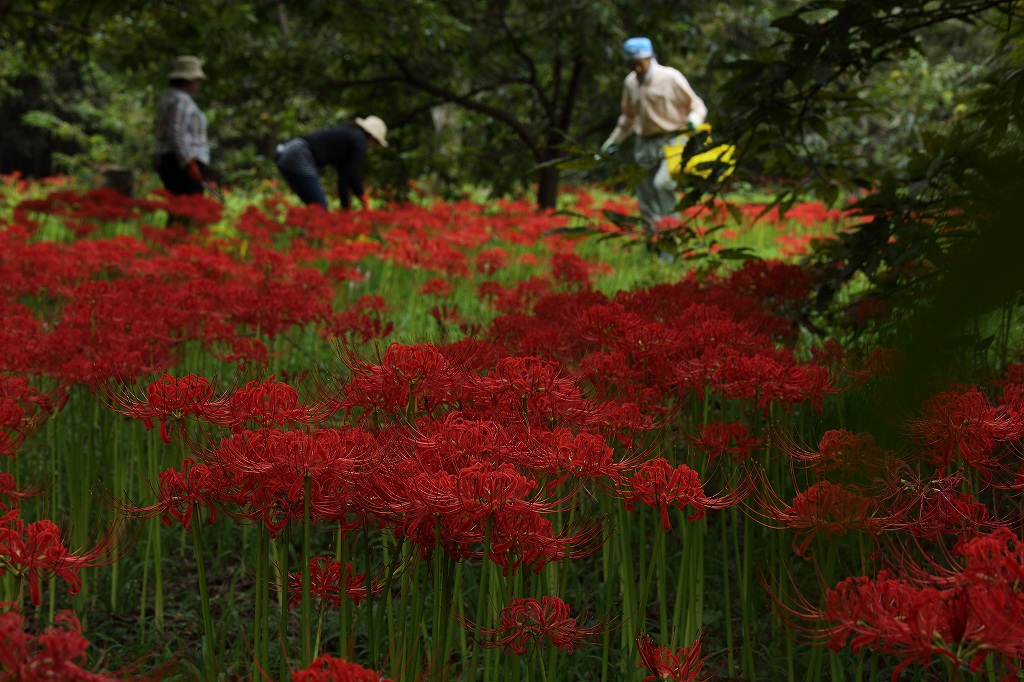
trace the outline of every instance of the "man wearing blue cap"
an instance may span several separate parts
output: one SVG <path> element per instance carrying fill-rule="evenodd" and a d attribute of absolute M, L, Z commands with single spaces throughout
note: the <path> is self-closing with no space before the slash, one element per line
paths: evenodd
<path fill-rule="evenodd" d="M 638 135 L 634 145 L 634 160 L 647 172 L 636 190 L 645 229 L 653 232 L 664 217 L 676 217 L 677 184 L 670 175 L 663 151 L 665 145 L 685 144 L 685 134 L 704 122 L 707 114 L 705 103 L 696 95 L 685 77 L 676 69 L 657 63 L 650 39 L 636 36 L 624 42 L 624 52 L 632 70 L 624 80 L 620 115 L 615 129 L 601 147 L 601 153 L 612 154 L 631 133 Z"/>

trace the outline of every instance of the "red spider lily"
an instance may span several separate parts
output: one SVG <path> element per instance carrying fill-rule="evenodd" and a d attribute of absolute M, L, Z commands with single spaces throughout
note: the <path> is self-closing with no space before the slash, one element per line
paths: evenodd
<path fill-rule="evenodd" d="M 880 476 L 890 465 L 888 454 L 877 446 L 873 436 L 868 433 L 855 434 L 843 429 L 827 430 L 821 437 L 817 451 L 806 451 L 791 447 L 785 449 L 786 455 L 795 462 L 809 465 L 818 477 L 838 471 L 844 478 L 852 475 L 873 478 Z"/>
<path fill-rule="evenodd" d="M 163 204 L 155 202 L 150 206 L 163 208 L 169 216 L 187 220 L 199 227 L 210 225 L 219 221 L 222 216 L 222 206 L 218 202 L 200 195 L 171 195 L 163 190 L 157 190 L 156 194 L 164 199 Z"/>
<path fill-rule="evenodd" d="M 1003 410 L 989 404 L 987 399 L 976 387 L 965 390 L 955 389 L 943 392 L 926 400 L 922 406 L 922 417 L 911 421 L 908 425 L 908 429 L 913 437 L 929 450 L 925 456 L 944 473 L 956 460 L 962 460 L 965 464 L 986 473 L 994 462 L 992 457 L 995 446 L 1000 443 L 1017 440 L 1024 435 L 1024 421 L 1014 413 Z"/>
<path fill-rule="evenodd" d="M 482 407 L 489 405 L 488 410 L 492 415 L 496 413 L 510 419 L 526 419 L 529 424 L 546 428 L 556 425 L 578 425 L 582 428 L 600 419 L 595 413 L 597 406 L 585 397 L 577 379 L 563 376 L 561 364 L 536 357 L 507 357 L 499 360 L 494 369 L 473 386 L 471 398 Z"/>
<path fill-rule="evenodd" d="M 40 581 L 58 577 L 66 582 L 72 595 L 76 594 L 82 585 L 78 574 L 81 569 L 104 565 L 117 561 L 127 548 L 128 543 L 120 525 L 112 526 L 95 547 L 72 552 L 66 546 L 60 529 L 50 521 L 45 519 L 26 524 L 19 516 L 17 511 L 8 511 L 0 520 L 0 574 L 7 573 L 27 579 L 32 604 L 37 607 L 41 602 Z"/>
<path fill-rule="evenodd" d="M 701 633 L 690 646 L 681 648 L 673 653 L 666 647 L 658 647 L 649 635 L 641 631 L 637 637 L 636 644 L 640 658 L 639 666 L 648 670 L 651 674 L 644 678 L 641 682 L 658 682 L 662 681 L 683 682 L 705 682 L 713 677 L 714 671 L 702 671 L 709 656 L 701 656 L 702 647 L 706 641 L 706 637 Z"/>
<path fill-rule="evenodd" d="M 341 605 L 344 593 L 356 606 L 367 597 L 366 574 L 356 574 L 352 565 L 347 563 L 343 564 L 329 557 L 314 557 L 310 562 L 310 574 L 311 596 L 337 608 Z M 289 576 L 290 586 L 289 601 L 292 606 L 298 605 L 302 598 L 302 573 L 296 573 Z M 371 580 L 370 590 L 371 594 L 378 594 L 385 588 L 385 580 Z"/>
<path fill-rule="evenodd" d="M 830 648 L 838 651 L 850 637 L 854 653 L 865 647 L 895 655 L 902 659 L 893 672 L 891 679 L 895 682 L 904 668 L 915 663 L 925 664 L 934 655 L 946 658 L 956 665 L 966 664 L 976 668 L 990 652 L 977 647 L 985 638 L 986 624 L 981 616 L 985 612 L 972 603 L 972 595 L 967 587 L 956 587 L 944 590 L 933 587 L 916 587 L 883 571 L 877 578 L 857 577 L 844 580 L 826 594 L 826 607 L 823 617 L 834 623 L 830 631 Z"/>
<path fill-rule="evenodd" d="M 259 210 L 256 206 L 249 205 L 235 221 L 234 226 L 239 233 L 246 236 L 249 241 L 258 245 L 267 246 L 271 245 L 276 235 L 280 234 L 284 229 L 283 225 L 277 221 L 272 219 Z"/>
<path fill-rule="evenodd" d="M 739 422 L 711 422 L 700 426 L 697 435 L 687 436 L 691 442 L 707 454 L 709 463 L 713 461 L 728 454 L 732 456 L 733 461 L 745 461 L 749 458 L 752 451 L 760 447 L 762 442 L 760 438 L 750 436 L 745 425 Z"/>
<path fill-rule="evenodd" d="M 121 221 L 138 219 L 141 213 L 147 213 L 159 208 L 160 203 L 127 197 L 112 189 L 106 188 L 98 188 L 81 193 L 69 190 L 52 192 L 43 199 L 35 200 L 22 200 L 15 209 L 16 215 L 23 215 L 28 212 L 34 212 L 80 219 L 93 218 L 105 221 Z"/>
<path fill-rule="evenodd" d="M 490 525 L 490 554 L 482 559 L 494 561 L 507 574 L 527 565 L 537 572 L 548 562 L 579 558 L 595 552 L 603 538 L 601 521 L 556 531 L 545 516 L 562 508 L 572 493 L 560 499 L 547 499 L 539 493 L 537 482 L 520 472 L 510 462 L 497 465 L 478 461 L 446 471 L 453 462 L 465 462 L 469 452 L 452 458 L 429 456 L 422 461 L 405 459 L 395 463 L 391 474 L 367 477 L 366 482 L 373 491 L 364 503 L 389 524 L 397 536 L 409 538 L 425 557 L 440 544 L 440 548 L 459 559 L 481 556 L 476 548 L 485 540 Z M 439 465 L 445 468 L 425 467 L 423 463 Z"/>
<path fill-rule="evenodd" d="M 415 458 L 427 471 L 440 471 L 457 472 L 476 463 L 484 463 L 496 466 L 520 462 L 527 447 L 525 440 L 526 434 L 515 428 L 514 424 L 507 427 L 495 421 L 484 419 L 470 419 L 460 412 L 451 412 L 441 420 L 426 422 L 420 426 L 421 434 L 414 440 Z"/>
<path fill-rule="evenodd" d="M 808 550 L 813 539 L 819 535 L 826 540 L 842 536 L 851 531 L 860 532 L 876 535 L 885 528 L 890 519 L 880 513 L 882 506 L 877 498 L 861 495 L 857 490 L 822 480 L 796 495 L 791 504 L 785 505 L 780 502 L 773 491 L 758 496 L 759 511 L 781 527 L 794 531 L 793 549 L 798 556 L 808 559 Z M 769 496 L 775 499 L 769 502 Z"/>
<path fill-rule="evenodd" d="M 115 410 L 130 417 L 141 420 L 148 431 L 153 428 L 155 419 L 159 419 L 161 440 L 166 443 L 172 442 L 167 426 L 169 420 L 181 421 L 188 416 L 203 416 L 210 408 L 213 398 L 213 389 L 207 379 L 194 374 L 179 378 L 166 374 L 147 386 L 145 401 L 132 400 L 109 389 L 108 394 Z"/>
<path fill-rule="evenodd" d="M 314 660 L 309 667 L 291 672 L 291 678 L 293 682 L 392 682 L 388 679 L 381 677 L 378 673 L 354 663 L 327 655 L 323 655 Z"/>
<path fill-rule="evenodd" d="M 499 625 L 494 628 L 479 628 L 480 635 L 486 638 L 481 645 L 489 647 L 501 647 L 506 654 L 511 653 L 521 656 L 527 653 L 529 644 L 542 645 L 546 639 L 554 646 L 571 654 L 579 643 L 604 631 L 604 623 L 583 628 L 578 622 L 582 617 L 570 617 L 570 606 L 557 597 L 544 596 L 539 600 L 532 598 L 513 598 L 499 615 Z"/>
<path fill-rule="evenodd" d="M 0 473 L 0 511 L 6 512 L 17 508 L 20 500 L 37 495 L 43 491 L 43 484 L 37 484 L 27 487 L 19 487 L 15 478 L 12 474 L 5 472 Z"/>
<path fill-rule="evenodd" d="M 877 376 L 889 376 L 904 362 L 905 358 L 899 350 L 874 348 L 860 365 L 856 365 L 847 357 L 841 372 L 853 381 L 855 385 L 862 385 Z"/>
<path fill-rule="evenodd" d="M 318 518 L 340 522 L 346 513 L 353 509 L 351 492 L 356 466 L 372 457 L 375 446 L 373 438 L 359 429 L 343 428 L 285 432 L 275 429 L 245 430 L 221 441 L 220 446 L 209 455 L 211 464 L 221 468 L 237 481 L 237 486 L 229 487 L 222 495 L 235 500 L 247 517 L 261 520 L 274 534 L 292 522 L 302 518 L 306 478 L 309 478 L 312 513 Z"/>
<path fill-rule="evenodd" d="M 88 662 L 87 649 L 90 643 L 82 634 L 81 624 L 71 611 L 61 611 L 54 618 L 54 625 L 37 635 L 25 631 L 25 618 L 14 610 L 0 614 L 0 679 L 27 682 L 58 680 L 70 682 L 111 682 L 116 680 L 143 679 L 135 676 L 129 677 L 127 672 L 109 673 L 89 670 L 84 667 Z M 156 680 L 158 674 L 149 676 Z"/>
<path fill-rule="evenodd" d="M 990 652 L 1001 656 L 1007 665 L 1016 666 L 1024 652 L 1024 597 L 1019 589 L 1024 573 L 1024 551 L 1019 538 L 1007 529 L 1002 528 L 960 544 L 957 553 L 964 558 L 962 564 L 943 571 L 942 575 L 932 576 L 915 567 L 909 567 L 917 577 L 913 580 L 901 579 L 884 570 L 876 577 L 855 577 L 844 580 L 826 594 L 826 610 L 815 614 L 810 608 L 805 616 L 834 623 L 826 629 L 832 649 L 838 650 L 849 640 L 855 653 L 865 646 L 902 658 L 891 676 L 894 682 L 902 669 L 914 663 L 927 663 L 932 656 L 942 656 L 956 666 L 966 666 L 977 672 Z"/>
<path fill-rule="evenodd" d="M 589 288 L 591 276 L 598 273 L 607 274 L 611 272 L 610 266 L 602 263 L 598 264 L 590 263 L 574 253 L 553 253 L 551 259 L 552 275 L 555 280 L 571 287 Z"/>
<path fill-rule="evenodd" d="M 921 477 L 914 474 L 905 468 L 890 472 L 890 505 L 897 510 L 889 524 L 890 529 L 908 531 L 913 537 L 936 540 L 943 535 L 956 535 L 962 537 L 971 537 L 989 522 L 989 510 L 969 492 L 962 491 L 967 479 L 960 475 Z"/>
<path fill-rule="evenodd" d="M 442 278 L 432 278 L 423 284 L 419 292 L 424 295 L 432 295 L 441 298 L 447 298 L 452 292 L 452 286 L 448 281 Z"/>
<path fill-rule="evenodd" d="M 3 375 L 0 379 L 0 454 L 13 455 L 24 439 L 56 411 L 62 408 L 68 397 L 66 390 L 59 389 L 51 393 L 43 393 L 30 386 L 27 378 L 15 376 Z"/>
<path fill-rule="evenodd" d="M 965 558 L 964 576 L 971 580 L 979 583 L 990 582 L 1000 582 L 1014 587 L 1019 583 L 1024 583 L 1024 543 L 1006 527 L 996 528 L 991 534 L 980 535 L 960 544 L 957 549 L 957 553 Z"/>
<path fill-rule="evenodd" d="M 291 423 L 304 423 L 310 418 L 310 412 L 299 403 L 297 390 L 284 382 L 276 382 L 276 376 L 272 375 L 266 382 L 251 381 L 222 401 L 218 401 L 218 410 L 208 409 L 210 421 L 237 429 L 248 422 L 252 422 L 262 427 L 281 426 Z"/>
<path fill-rule="evenodd" d="M 403 345 L 395 343 L 390 345 L 378 365 L 367 365 L 360 363 L 352 368 L 354 376 L 347 388 L 342 407 L 376 408 L 389 413 L 404 411 L 415 404 L 410 402 L 413 398 L 427 400 L 428 407 L 446 403 L 450 396 L 457 393 L 462 375 L 432 344 Z"/>
<path fill-rule="evenodd" d="M 206 508 L 210 511 L 206 522 L 211 525 L 217 521 L 217 510 L 220 500 L 230 497 L 230 491 L 238 486 L 229 474 L 221 468 L 203 463 L 195 463 L 194 458 L 187 458 L 182 461 L 180 472 L 172 468 L 159 474 L 158 502 L 151 507 L 130 510 L 134 514 L 160 513 L 163 525 L 171 525 L 172 519 L 182 524 L 185 530 L 190 530 L 194 512 L 199 508 Z"/>
<path fill-rule="evenodd" d="M 462 556 L 466 546 L 482 542 L 485 536 L 487 518 L 493 515 L 495 527 L 509 520 L 514 528 L 515 523 L 526 525 L 525 520 L 534 518 L 545 510 L 545 506 L 530 499 L 538 485 L 507 464 L 496 467 L 482 463 L 473 464 L 453 473 L 441 471 L 425 471 L 414 463 L 410 462 L 398 468 L 393 478 L 374 481 L 381 507 L 377 513 L 391 520 L 396 535 L 408 537 L 419 546 L 424 557 L 435 546 L 437 533 L 440 532 L 442 546 L 457 556 Z M 499 530 L 493 539 L 497 543 L 502 534 Z"/>
<path fill-rule="evenodd" d="M 624 476 L 636 467 L 635 457 L 617 461 L 614 457 L 614 451 L 600 435 L 584 432 L 575 434 L 568 429 L 560 428 L 549 432 L 544 432 L 537 437 L 540 450 L 534 465 L 537 469 L 557 476 L 548 485 L 549 491 L 569 478 L 581 480 L 606 478 L 614 485 L 622 484 Z"/>
<path fill-rule="evenodd" d="M 506 266 L 508 256 L 507 252 L 504 248 L 498 247 L 494 247 L 481 251 L 477 256 L 475 266 L 477 272 L 483 275 L 488 276 Z"/>
<path fill-rule="evenodd" d="M 601 547 L 606 537 L 602 519 L 587 520 L 564 528 L 557 534 L 548 519 L 536 514 L 518 516 L 497 515 L 492 531 L 491 554 L 490 559 L 502 568 L 503 575 L 508 576 L 525 567 L 538 574 L 548 563 L 564 561 L 575 561 L 591 555 Z"/>
<path fill-rule="evenodd" d="M 666 530 L 670 530 L 669 509 L 675 507 L 681 510 L 688 505 L 694 508 L 694 513 L 686 517 L 689 522 L 704 518 L 707 509 L 719 509 L 728 507 L 738 503 L 745 495 L 748 487 L 745 483 L 735 490 L 718 497 L 709 497 L 704 494 L 701 482 L 697 473 L 685 464 L 674 467 L 664 458 L 654 458 L 641 465 L 629 482 L 629 490 L 622 492 L 626 509 L 632 512 L 635 508 L 635 503 L 639 502 L 654 508 L 660 509 L 662 526 Z"/>
<path fill-rule="evenodd" d="M 213 348 L 208 348 L 211 354 L 219 360 L 229 363 L 237 362 L 239 372 L 245 372 L 251 361 L 265 367 L 271 356 L 267 347 L 260 339 L 253 337 L 246 337 L 230 336 L 231 352 L 227 353 L 218 352 Z M 233 328 L 230 329 L 233 335 Z"/>
<path fill-rule="evenodd" d="M 388 308 L 383 298 L 376 295 L 364 295 L 355 302 L 350 310 L 326 317 L 323 333 L 327 338 L 345 339 L 348 333 L 353 333 L 364 343 L 376 338 L 382 338 L 393 332 L 393 324 L 384 318 Z"/>
<path fill-rule="evenodd" d="M 799 265 L 765 260 L 748 260 L 736 271 L 730 275 L 729 287 L 733 292 L 751 297 L 763 305 L 778 305 L 787 301 L 800 301 L 805 299 L 809 291 L 810 273 Z"/>
<path fill-rule="evenodd" d="M 493 305 L 496 310 L 508 314 L 526 314 L 533 309 L 534 304 L 543 296 L 551 292 L 551 284 L 548 280 L 532 277 L 524 282 L 519 282 L 509 287 L 504 287 L 495 282 L 482 282 L 478 288 L 479 294 L 482 299 L 494 299 Z M 522 333 L 525 328 L 518 328 L 516 336 Z M 495 320 L 496 325 L 500 320 Z"/>
<path fill-rule="evenodd" d="M 462 319 L 457 306 L 444 304 L 446 305 L 436 306 L 432 307 L 429 314 L 438 322 L 439 326 L 443 329 L 450 327 L 454 328 L 457 327 L 461 329 L 466 326 Z"/>

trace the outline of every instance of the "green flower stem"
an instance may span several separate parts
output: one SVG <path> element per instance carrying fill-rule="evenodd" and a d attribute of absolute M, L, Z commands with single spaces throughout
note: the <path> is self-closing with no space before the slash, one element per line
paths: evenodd
<path fill-rule="evenodd" d="M 153 550 L 154 592 L 154 616 L 153 621 L 158 631 L 163 631 L 164 619 L 164 601 L 162 561 L 162 536 L 160 519 L 154 518 L 151 522 Z M 158 456 L 160 445 L 158 434 L 154 431 L 149 432 L 149 447 L 148 452 L 150 467 L 150 480 L 155 480 L 159 472 L 159 463 Z"/>
<path fill-rule="evenodd" d="M 310 494 L 311 476 L 308 471 L 304 476 L 303 489 L 304 494 L 303 503 L 303 519 L 301 557 L 301 668 L 306 668 L 312 663 L 312 607 L 310 565 Z"/>
<path fill-rule="evenodd" d="M 619 519 L 620 558 L 619 563 L 619 582 L 622 605 L 622 612 L 624 617 L 637 618 L 642 622 L 642 616 L 639 612 L 640 608 L 637 597 L 635 593 L 637 584 L 632 574 L 632 565 L 633 555 L 630 538 L 631 519 L 626 510 L 620 507 L 618 511 Z M 620 632 L 622 651 L 630 650 L 630 628 L 622 627 Z M 627 675 L 632 671 L 622 671 Z"/>
<path fill-rule="evenodd" d="M 671 632 L 670 645 L 674 650 L 679 644 L 689 603 L 689 595 L 686 566 L 688 549 L 690 544 L 688 537 L 688 528 L 684 526 L 680 529 L 682 546 L 681 555 L 676 577 L 675 594 Z M 662 637 L 667 633 L 662 632 Z"/>
<path fill-rule="evenodd" d="M 441 648 L 443 644 L 443 639 L 441 623 L 442 618 L 444 585 L 443 551 L 441 547 L 441 519 L 439 515 L 435 519 L 435 542 L 432 559 L 433 586 L 432 593 L 432 608 L 431 645 L 429 663 L 429 678 L 435 682 L 439 682 L 443 674 L 443 661 Z"/>
<path fill-rule="evenodd" d="M 261 524 L 256 528 L 257 535 L 255 569 L 256 578 L 254 638 L 254 653 L 259 670 L 254 676 L 254 682 L 262 682 L 269 668 L 269 623 L 270 617 L 269 588 L 270 559 L 269 555 L 270 535 L 265 525 Z"/>
<path fill-rule="evenodd" d="M 690 558 L 686 567 L 693 570 L 692 592 L 693 596 L 691 607 L 688 611 L 688 626 L 683 643 L 688 643 L 695 639 L 703 626 L 704 602 L 704 538 L 706 531 L 706 516 L 705 518 L 692 522 L 690 528 L 691 532 L 690 536 L 691 544 Z M 683 511 L 678 516 L 683 517 Z"/>
<path fill-rule="evenodd" d="M 366 611 L 367 615 L 368 639 L 371 668 L 377 669 L 379 665 L 379 642 L 372 596 L 372 558 L 369 525 L 364 522 L 363 529 L 363 544 L 365 563 Z"/>
<path fill-rule="evenodd" d="M 274 541 L 277 557 L 277 572 L 279 608 L 279 632 L 281 651 L 281 658 L 278 671 L 280 682 L 287 682 L 290 673 L 287 641 L 289 608 L 289 585 L 288 574 L 289 552 L 289 542 L 290 528 L 286 526 L 279 537 Z"/>
<path fill-rule="evenodd" d="M 415 557 L 416 571 L 414 585 L 414 589 L 408 593 L 409 598 L 413 600 L 413 614 L 406 630 L 409 637 L 409 652 L 402 671 L 402 679 L 412 681 L 418 679 L 420 673 L 418 669 L 418 654 L 420 638 L 420 626 L 423 622 L 423 618 L 425 586 L 420 583 L 419 576 L 423 562 L 419 557 Z M 426 577 L 423 582 L 427 581 Z"/>
<path fill-rule="evenodd" d="M 212 682 L 217 679 L 217 658 L 215 654 L 216 641 L 214 634 L 210 603 L 203 552 L 203 542 L 201 529 L 202 523 L 201 509 L 197 505 L 193 505 L 192 532 L 195 557 L 202 609 L 204 633 L 204 649 L 206 660 L 206 679 Z"/>
<path fill-rule="evenodd" d="M 487 519 L 481 564 L 479 586 L 474 623 L 474 644 L 468 669 L 471 679 L 476 677 L 476 667 L 480 649 L 480 630 L 483 625 L 484 609 L 488 594 L 488 580 L 490 573 L 490 558 L 491 537 L 493 518 L 489 515 Z"/>
<path fill-rule="evenodd" d="M 659 515 L 654 513 L 655 535 L 652 547 L 652 554 L 648 561 L 648 566 L 637 603 L 637 620 L 636 627 L 630 629 L 632 637 L 628 647 L 629 655 L 626 675 L 625 679 L 631 679 L 637 666 L 637 660 L 638 650 L 635 644 L 636 637 L 646 624 L 646 609 L 655 567 L 657 563 L 657 555 L 664 552 L 665 534 L 664 529 L 660 521 Z"/>
<path fill-rule="evenodd" d="M 734 636 L 732 610 L 731 577 L 729 551 L 730 540 L 729 536 L 727 518 L 724 513 L 719 516 L 721 523 L 721 534 L 720 541 L 722 558 L 724 611 L 726 643 L 726 665 L 727 675 L 731 680 L 735 675 Z"/>
<path fill-rule="evenodd" d="M 751 556 L 752 538 L 752 526 L 748 519 L 743 518 L 743 540 L 741 548 L 738 514 L 734 506 L 730 511 L 732 516 L 734 552 L 736 557 L 738 573 L 740 577 L 739 586 L 741 609 L 741 667 L 743 675 L 749 679 L 754 679 L 755 673 L 755 664 L 751 632 L 753 613 L 751 598 L 753 581 Z"/>
<path fill-rule="evenodd" d="M 110 470 L 113 474 L 114 479 L 113 490 L 118 495 L 124 495 L 124 473 L 128 467 L 119 460 L 121 421 L 117 419 L 113 426 L 110 450 L 111 462 Z M 110 607 L 112 612 L 116 613 L 118 609 L 118 597 L 120 593 L 119 568 L 119 562 L 115 561 L 110 566 Z"/>
<path fill-rule="evenodd" d="M 144 636 L 146 623 L 147 623 L 146 612 L 147 605 L 146 600 L 147 595 L 153 545 L 152 538 L 154 531 L 159 532 L 159 519 L 150 519 L 149 523 L 148 536 L 143 563 L 143 573 L 140 594 L 140 599 L 138 627 L 140 641 Z"/>
<path fill-rule="evenodd" d="M 447 594 L 447 603 L 450 607 L 454 600 L 456 595 L 460 595 L 460 603 L 462 592 L 462 579 L 465 562 L 455 562 L 448 558 L 449 574 Z M 454 638 L 455 634 L 453 621 L 449 614 L 447 607 L 443 618 L 444 637 L 444 653 L 446 660 L 454 645 Z M 464 632 L 464 628 L 459 628 L 460 631 Z M 465 658 L 460 659 L 464 662 Z M 461 610 L 461 602 L 459 606 Z"/>
<path fill-rule="evenodd" d="M 420 562 L 415 549 L 411 544 L 404 544 L 401 554 L 403 566 L 409 566 L 412 570 L 405 570 L 401 576 L 400 599 L 396 618 L 402 632 L 402 639 L 393 641 L 391 647 L 394 659 L 392 666 L 392 677 L 405 679 L 405 670 L 408 665 L 407 654 L 410 648 L 409 641 L 409 603 L 415 603 L 417 596 L 416 591 Z"/>
<path fill-rule="evenodd" d="M 266 567 L 261 563 L 260 549 L 261 549 L 259 541 L 254 551 L 253 569 L 254 577 L 254 590 L 253 655 L 255 665 L 253 671 L 253 682 L 258 682 L 260 678 L 260 671 L 266 671 L 262 658 L 262 649 L 263 645 L 261 621 L 265 618 L 264 605 L 262 597 L 262 588 Z"/>
<path fill-rule="evenodd" d="M 394 599 L 394 592 L 395 580 L 399 568 L 408 564 L 403 558 L 408 555 L 404 539 L 398 539 L 386 531 L 382 536 L 382 549 L 386 571 L 385 583 L 383 593 L 383 607 L 386 611 L 388 632 L 388 655 L 389 659 L 401 652 L 401 647 L 395 643 L 400 639 L 398 634 L 404 617 L 404 599 L 399 600 L 402 607 L 396 618 Z M 394 547 L 389 550 L 389 535 L 395 543 Z"/>
<path fill-rule="evenodd" d="M 668 636 L 669 620 L 668 597 L 667 583 L 668 585 L 666 550 L 662 545 L 661 552 L 656 552 L 657 570 L 657 591 L 659 607 L 659 631 L 662 638 Z"/>
<path fill-rule="evenodd" d="M 339 616 L 339 657 L 350 661 L 352 657 L 352 637 L 351 602 L 344 588 L 340 592 L 340 602 L 338 612 Z M 350 554 L 348 541 L 339 525 L 336 535 L 336 560 L 341 564 L 343 574 L 350 559 Z"/>

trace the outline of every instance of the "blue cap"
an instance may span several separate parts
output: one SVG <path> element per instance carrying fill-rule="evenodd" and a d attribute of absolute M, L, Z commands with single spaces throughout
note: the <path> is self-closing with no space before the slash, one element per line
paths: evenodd
<path fill-rule="evenodd" d="M 643 59 L 653 56 L 653 47 L 650 39 L 643 37 L 633 37 L 624 42 L 624 53 L 627 59 Z"/>

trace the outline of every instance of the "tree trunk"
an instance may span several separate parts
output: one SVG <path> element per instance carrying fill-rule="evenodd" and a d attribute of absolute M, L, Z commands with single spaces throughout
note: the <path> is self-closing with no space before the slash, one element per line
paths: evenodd
<path fill-rule="evenodd" d="M 545 166 L 539 170 L 537 197 L 537 204 L 539 210 L 556 208 L 560 182 L 560 169 L 556 166 Z"/>

